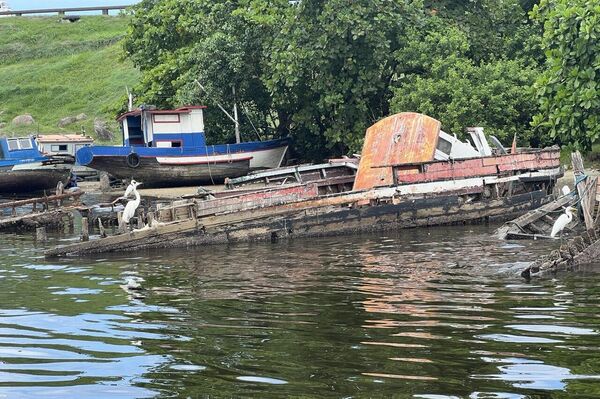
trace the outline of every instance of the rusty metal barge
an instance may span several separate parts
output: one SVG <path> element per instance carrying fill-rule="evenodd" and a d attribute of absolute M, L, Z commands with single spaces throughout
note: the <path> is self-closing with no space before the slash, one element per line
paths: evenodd
<path fill-rule="evenodd" d="M 508 153 L 502 146 L 491 149 L 480 128 L 470 131 L 474 146 L 440 130 L 440 122 L 427 116 L 414 113 L 402 113 L 383 119 L 368 129 L 352 190 L 330 194 L 323 189 L 327 182 L 318 181 L 259 190 L 206 200 L 191 199 L 179 201 L 140 217 L 146 223 L 143 228 L 108 237 L 55 248 L 47 251 L 45 256 L 83 255 L 92 253 L 176 246 L 187 246 L 258 240 L 274 240 L 297 237 L 335 235 L 372 231 L 512 218 L 552 201 L 555 182 L 562 174 L 557 147 L 538 150 L 529 149 Z"/>

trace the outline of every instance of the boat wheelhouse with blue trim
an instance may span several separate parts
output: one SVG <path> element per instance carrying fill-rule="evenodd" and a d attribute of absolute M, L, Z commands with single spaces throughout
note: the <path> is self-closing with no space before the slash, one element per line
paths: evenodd
<path fill-rule="evenodd" d="M 144 186 L 178 186 L 222 182 L 225 178 L 242 176 L 253 170 L 280 167 L 288 147 L 288 140 L 284 139 L 231 144 L 207 145 L 204 130 L 203 112 L 204 106 L 189 106 L 171 110 L 149 110 L 142 108 L 125 113 L 118 118 L 123 132 L 123 146 L 91 146 L 80 149 L 76 155 L 78 163 L 107 172 L 119 179 L 133 179 L 144 182 Z"/>
<path fill-rule="evenodd" d="M 41 153 L 33 137 L 26 137 L 12 138 L 0 137 L 0 192 L 7 194 L 32 192 L 55 188 L 60 180 L 64 185 L 68 182 L 74 161 L 73 157 L 65 156 L 47 156 Z"/>

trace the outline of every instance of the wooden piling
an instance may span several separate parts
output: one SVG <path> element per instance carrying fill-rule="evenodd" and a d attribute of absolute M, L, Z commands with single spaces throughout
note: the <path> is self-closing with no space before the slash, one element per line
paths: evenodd
<path fill-rule="evenodd" d="M 148 212 L 147 215 L 147 222 L 149 227 L 153 227 L 154 221 L 154 213 L 152 212 Z"/>
<path fill-rule="evenodd" d="M 85 217 L 83 218 L 82 219 L 82 227 L 81 240 L 84 241 L 89 241 L 89 228 L 88 219 L 89 218 Z"/>
<path fill-rule="evenodd" d="M 125 224 L 123 220 L 123 212 L 121 211 L 117 213 L 118 228 L 118 233 L 120 234 L 125 232 Z"/>
<path fill-rule="evenodd" d="M 45 227 L 40 227 L 36 228 L 36 241 L 41 242 L 46 242 L 47 240 L 47 236 Z"/>
<path fill-rule="evenodd" d="M 105 238 L 107 235 L 105 231 L 104 227 L 100 218 L 97 218 L 98 222 L 100 235 L 102 238 Z"/>
<path fill-rule="evenodd" d="M 140 229 L 144 227 L 144 221 L 143 212 L 139 212 L 137 218 L 137 228 Z"/>

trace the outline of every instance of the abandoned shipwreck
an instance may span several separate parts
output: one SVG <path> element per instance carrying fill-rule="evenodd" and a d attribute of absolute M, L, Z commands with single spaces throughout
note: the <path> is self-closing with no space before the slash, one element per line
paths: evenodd
<path fill-rule="evenodd" d="M 323 176 L 317 180 L 274 187 L 232 190 L 208 199 L 194 198 L 180 201 L 139 216 L 141 228 L 112 236 L 55 248 L 46 252 L 46 256 L 81 255 L 98 252 L 125 251 L 146 248 L 199 245 L 254 240 L 273 240 L 296 237 L 347 234 L 360 232 L 512 218 L 551 201 L 556 180 L 563 175 L 559 160 L 559 148 L 506 150 L 492 137 L 493 149 L 480 128 L 469 130 L 474 146 L 440 130 L 440 121 L 418 113 L 400 113 L 381 120 L 367 130 L 364 145 L 352 187 L 338 182 L 340 178 Z"/>

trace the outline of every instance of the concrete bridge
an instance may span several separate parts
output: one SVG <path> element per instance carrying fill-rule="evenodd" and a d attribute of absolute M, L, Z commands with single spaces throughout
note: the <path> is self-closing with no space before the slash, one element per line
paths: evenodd
<path fill-rule="evenodd" d="M 108 15 L 110 10 L 122 10 L 131 6 L 129 5 L 117 5 L 113 6 L 107 6 L 85 7 L 73 7 L 53 8 L 29 10 L 16 10 L 0 11 L 0 16 L 21 16 L 31 14 L 49 14 L 56 13 L 59 15 L 65 15 L 66 13 L 77 12 L 101 11 L 103 15 Z"/>

